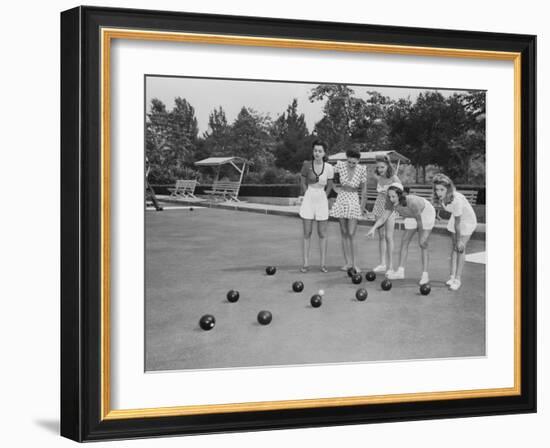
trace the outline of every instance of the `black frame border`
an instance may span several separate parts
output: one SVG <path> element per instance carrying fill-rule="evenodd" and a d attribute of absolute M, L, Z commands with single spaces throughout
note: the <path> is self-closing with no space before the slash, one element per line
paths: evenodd
<path fill-rule="evenodd" d="M 536 204 L 536 36 L 526 35 L 326 22 L 94 7 L 78 7 L 61 13 L 61 326 L 61 435 L 76 441 L 137 438 L 178 435 L 372 423 L 381 422 L 536 412 L 536 301 L 537 297 Z M 111 420 L 101 420 L 101 283 L 101 183 L 100 115 L 101 93 L 100 31 L 101 27 L 283 38 L 362 42 L 396 45 L 516 52 L 521 53 L 521 361 L 521 395 L 515 396 L 285 410 Z"/>

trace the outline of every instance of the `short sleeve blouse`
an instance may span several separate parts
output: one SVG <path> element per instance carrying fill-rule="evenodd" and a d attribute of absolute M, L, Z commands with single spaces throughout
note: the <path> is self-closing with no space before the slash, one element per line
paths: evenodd
<path fill-rule="evenodd" d="M 350 178 L 350 171 L 346 162 L 340 161 L 336 163 L 335 171 L 339 173 L 340 177 L 340 184 L 346 187 L 355 188 L 359 189 L 360 185 L 367 182 L 367 171 L 365 167 L 361 165 L 356 165 L 353 175 Z"/>
<path fill-rule="evenodd" d="M 314 172 L 313 165 L 312 161 L 304 161 L 302 167 L 301 172 L 301 176 L 305 177 L 307 185 L 315 184 L 317 183 L 323 186 L 327 184 L 328 180 L 334 179 L 334 170 L 333 166 L 325 162 L 322 171 L 319 173 Z"/>

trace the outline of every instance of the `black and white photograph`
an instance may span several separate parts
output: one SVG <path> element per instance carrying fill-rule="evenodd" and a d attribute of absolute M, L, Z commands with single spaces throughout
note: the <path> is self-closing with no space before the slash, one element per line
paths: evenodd
<path fill-rule="evenodd" d="M 149 74 L 144 77 L 145 317 L 145 368 L 146 372 L 486 357 L 486 90 L 405 86 L 190 77 Z"/>

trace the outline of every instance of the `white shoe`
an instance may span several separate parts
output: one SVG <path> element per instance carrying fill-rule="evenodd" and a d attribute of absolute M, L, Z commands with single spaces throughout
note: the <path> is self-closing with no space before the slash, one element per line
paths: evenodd
<path fill-rule="evenodd" d="M 387 268 L 386 265 L 381 264 L 373 268 L 373 272 L 377 273 L 386 272 Z"/>
<path fill-rule="evenodd" d="M 455 281 L 455 277 L 451 276 L 445 283 L 448 287 L 449 286 Z"/>
<path fill-rule="evenodd" d="M 405 276 L 404 269 L 403 267 L 399 267 L 396 271 L 389 271 L 386 273 L 386 277 L 389 279 L 393 280 L 400 279 L 404 279 Z"/>
<path fill-rule="evenodd" d="M 429 283 L 429 277 L 427 272 L 423 272 L 421 278 L 419 282 L 419 285 L 423 285 Z"/>
<path fill-rule="evenodd" d="M 457 291 L 461 286 L 461 281 L 457 279 L 456 278 L 450 286 L 450 290 L 455 291 Z"/>

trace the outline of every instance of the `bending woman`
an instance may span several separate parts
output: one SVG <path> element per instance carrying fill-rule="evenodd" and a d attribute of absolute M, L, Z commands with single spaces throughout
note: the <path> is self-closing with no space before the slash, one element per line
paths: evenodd
<path fill-rule="evenodd" d="M 364 214 L 366 198 L 367 172 L 364 166 L 359 165 L 360 153 L 357 149 L 350 149 L 346 151 L 347 161 L 345 162 L 340 161 L 336 163 L 335 172 L 339 173 L 341 187 L 336 200 L 330 212 L 330 216 L 334 217 L 339 219 L 345 264 L 341 269 L 345 271 L 354 266 L 358 273 L 360 270 L 356 263 L 355 257 L 354 238 L 358 219 Z M 359 196 L 359 189 L 362 193 L 360 200 Z"/>
<path fill-rule="evenodd" d="M 431 203 L 419 196 L 404 193 L 403 186 L 398 183 L 394 183 L 388 189 L 387 196 L 386 209 L 384 213 L 376 222 L 366 236 L 373 237 L 377 228 L 381 227 L 392 213 L 396 212 L 404 218 L 404 224 L 405 230 L 402 236 L 399 263 L 399 268 L 395 271 L 387 271 L 386 276 L 390 279 L 403 279 L 405 275 L 404 267 L 407 261 L 408 253 L 408 248 L 413 235 L 418 232 L 419 245 L 421 249 L 422 274 L 419 284 L 421 285 L 429 282 L 428 268 L 429 259 L 428 248 L 428 239 L 435 223 L 435 210 Z"/>
<path fill-rule="evenodd" d="M 446 211 L 451 212 L 451 216 L 448 223 L 447 229 L 451 234 L 451 252 L 450 277 L 446 284 L 454 291 L 458 290 L 461 286 L 461 280 L 465 259 L 466 246 L 472 234 L 477 229 L 477 219 L 474 210 L 464 195 L 456 191 L 454 184 L 450 178 L 442 174 L 437 174 L 433 179 L 434 204 L 439 205 Z"/>
<path fill-rule="evenodd" d="M 304 161 L 301 172 L 301 189 L 303 196 L 299 214 L 303 222 L 303 265 L 300 271 L 306 273 L 309 269 L 310 242 L 313 229 L 313 223 L 317 222 L 317 233 L 319 238 L 320 254 L 320 270 L 325 273 L 329 271 L 326 266 L 327 242 L 327 234 L 329 213 L 328 200 L 327 198 L 332 188 L 332 180 L 334 176 L 334 170 L 332 166 L 326 162 L 327 153 L 325 143 L 320 141 L 314 141 L 312 145 L 312 159 L 308 161 Z"/>

